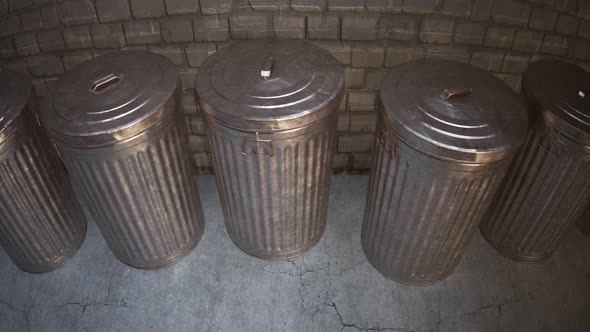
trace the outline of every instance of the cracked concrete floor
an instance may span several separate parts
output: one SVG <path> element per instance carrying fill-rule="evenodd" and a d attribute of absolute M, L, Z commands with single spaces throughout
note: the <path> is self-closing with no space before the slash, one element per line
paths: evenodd
<path fill-rule="evenodd" d="M 178 264 L 164 270 L 152 271 L 135 270 L 119 263 L 109 251 L 95 226 L 91 224 L 83 248 L 70 263 L 55 272 L 42 275 L 32 275 L 20 272 L 0 249 L 0 331 L 80 330 L 117 331 L 452 331 L 590 331 L 590 240 L 572 228 L 557 254 L 546 262 L 535 265 L 516 264 L 500 256 L 477 233 L 454 274 L 439 284 L 422 287 L 405 286 L 385 279 L 369 265 L 362 253 L 359 235 L 368 178 L 364 176 L 334 176 L 327 231 L 320 243 L 305 255 L 288 261 L 268 262 L 247 256 L 233 246 L 224 230 L 223 219 L 212 176 L 199 178 L 206 219 L 205 235 L 194 252 Z"/>

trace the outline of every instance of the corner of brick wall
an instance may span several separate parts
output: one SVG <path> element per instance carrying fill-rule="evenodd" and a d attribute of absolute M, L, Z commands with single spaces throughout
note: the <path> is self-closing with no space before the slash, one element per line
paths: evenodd
<path fill-rule="evenodd" d="M 2 70 L 18 70 L 32 75 L 37 96 L 44 97 L 61 74 L 74 66 L 95 56 L 122 49 L 140 49 L 159 53 L 167 57 L 177 66 L 183 87 L 182 100 L 194 161 L 201 173 L 212 173 L 212 162 L 203 119 L 194 102 L 194 79 L 200 65 L 207 56 L 219 50 L 233 40 L 271 37 L 305 39 L 331 52 L 345 67 L 346 93 L 339 108 L 337 141 L 333 167 L 336 173 L 367 174 L 371 164 L 371 148 L 376 125 L 375 100 L 381 80 L 389 68 L 414 59 L 440 58 L 466 62 L 491 72 L 519 92 L 522 74 L 530 62 L 544 57 L 555 57 L 574 62 L 589 70 L 590 16 L 590 2 L 562 0 L 320 0 L 61 0 L 0 0 L 0 62 Z"/>

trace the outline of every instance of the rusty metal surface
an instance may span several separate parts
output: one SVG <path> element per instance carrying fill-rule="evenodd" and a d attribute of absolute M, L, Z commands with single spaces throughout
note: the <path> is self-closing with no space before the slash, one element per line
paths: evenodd
<path fill-rule="evenodd" d="M 374 157 L 367 199 L 367 205 L 362 230 L 362 245 L 368 259 L 375 268 L 387 277 L 398 282 L 415 285 L 424 285 L 434 283 L 450 275 L 460 260 L 498 186 L 507 167 L 507 162 L 494 163 L 490 165 L 460 165 L 447 161 L 433 159 L 420 153 L 401 141 L 388 139 L 384 144 L 374 144 Z"/>
<path fill-rule="evenodd" d="M 45 133 L 38 125 L 35 117 L 36 105 L 32 100 L 32 84 L 30 78 L 22 74 L 6 72 L 0 75 L 0 113 L 1 121 L 0 138 L 0 227 L 0 243 L 17 266 L 22 270 L 33 273 L 47 272 L 60 267 L 73 257 L 83 242 L 87 225 L 84 216 L 74 195 L 63 165 L 53 147 L 49 144 Z"/>
<path fill-rule="evenodd" d="M 568 228 L 581 216 L 590 200 L 590 149 L 586 140 L 588 127 L 586 122 L 590 117 L 588 103 L 578 92 L 590 84 L 590 75 L 577 66 L 552 60 L 548 61 L 543 60 L 532 64 L 523 79 L 523 90 L 531 105 L 531 117 L 533 122 L 522 150 L 515 159 L 481 226 L 482 235 L 501 253 L 514 260 L 525 262 L 538 262 L 549 258 L 558 248 Z M 574 121 L 577 117 L 578 125 Z"/>
<path fill-rule="evenodd" d="M 325 228 L 331 173 L 331 162 L 334 148 L 335 116 L 329 116 L 313 126 L 282 135 L 276 133 L 271 136 L 264 136 L 272 139 L 272 145 L 262 147 L 267 152 L 272 152 L 272 156 L 243 155 L 243 143 L 249 144 L 257 139 L 255 134 L 235 131 L 221 125 L 211 118 L 207 116 L 208 131 L 214 155 L 214 164 L 228 233 L 236 245 L 248 254 L 265 259 L 284 259 L 296 256 L 310 249 L 321 237 Z"/>
<path fill-rule="evenodd" d="M 260 258 L 273 260 L 294 257 L 310 249 L 321 237 L 325 228 L 331 173 L 331 164 L 335 141 L 336 119 L 335 112 L 343 94 L 343 70 L 329 53 L 307 43 L 299 41 L 263 40 L 232 44 L 205 61 L 197 76 L 197 99 L 204 112 L 211 144 L 217 181 L 228 233 L 235 244 L 246 253 Z"/>
<path fill-rule="evenodd" d="M 179 83 L 175 67 L 162 56 L 145 52 L 117 52 L 96 58 L 67 73 L 58 81 L 56 91 L 44 104 L 42 120 L 47 124 L 70 174 L 77 193 L 88 208 L 110 248 L 118 259 L 133 267 L 151 269 L 164 267 L 172 264 L 189 254 L 199 241 L 204 229 L 202 208 L 197 190 L 195 169 L 191 164 L 187 133 L 184 129 L 180 107 Z M 110 85 L 91 91 L 110 80 Z M 120 78 L 113 82 L 113 72 Z"/>
<path fill-rule="evenodd" d="M 499 185 L 513 155 L 524 139 L 527 122 L 524 105 L 512 91 L 495 77 L 471 66 L 447 61 L 419 61 L 400 66 L 391 71 L 384 80 L 380 93 L 377 137 L 373 146 L 374 157 L 362 230 L 362 245 L 368 259 L 375 268 L 387 277 L 399 282 L 414 285 L 432 284 L 451 274 L 482 219 L 483 215 Z M 503 102 L 496 104 L 488 104 L 495 99 Z"/>

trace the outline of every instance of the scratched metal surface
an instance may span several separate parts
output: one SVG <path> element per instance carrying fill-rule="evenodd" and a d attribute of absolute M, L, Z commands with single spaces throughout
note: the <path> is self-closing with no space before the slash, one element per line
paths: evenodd
<path fill-rule="evenodd" d="M 306 42 L 287 40 L 256 40 L 233 44 L 208 58 L 199 69 L 196 81 L 197 100 L 205 116 L 217 180 L 222 199 L 228 233 L 235 244 L 249 254 L 264 259 L 275 260 L 295 257 L 308 250 L 320 240 L 325 228 L 332 159 L 334 149 L 337 120 L 336 112 L 344 91 L 344 71 L 332 55 L 318 47 Z"/>
<path fill-rule="evenodd" d="M 531 125 L 525 142 L 521 150 L 513 161 L 499 190 L 485 215 L 480 229 L 487 240 L 505 256 L 522 262 L 539 262 L 550 256 L 564 240 L 565 233 L 582 215 L 590 199 L 590 116 L 590 98 L 586 98 L 583 92 L 590 83 L 590 74 L 576 65 L 556 60 L 541 60 L 530 65 L 523 77 L 523 92 L 530 106 Z"/>
<path fill-rule="evenodd" d="M 514 263 L 499 255 L 477 232 L 453 274 L 436 285 L 421 287 L 405 286 L 388 280 L 370 266 L 363 255 L 360 243 L 361 222 L 368 183 L 367 176 L 334 176 L 332 183 L 326 232 L 319 243 L 305 255 L 286 261 L 268 262 L 248 256 L 233 245 L 226 233 L 214 179 L 209 176 L 198 179 L 207 226 L 201 243 L 186 259 L 171 267 L 155 271 L 132 269 L 117 261 L 93 224 L 89 224 L 88 237 L 80 251 L 69 264 L 54 272 L 39 276 L 25 274 L 15 267 L 4 252 L 0 251 L 0 330 L 5 331 L 84 331 L 327 331 L 350 331 L 367 330 L 404 331 L 590 331 L 590 241 L 572 227 L 555 255 L 543 263 L 531 265 Z"/>
<path fill-rule="evenodd" d="M 187 135 L 180 110 L 180 82 L 174 65 L 164 57 L 153 53 L 137 51 L 111 52 L 92 59 L 64 74 L 57 83 L 55 91 L 45 99 L 40 118 L 59 150 L 79 199 L 89 209 L 111 249 L 121 261 L 138 268 L 155 269 L 173 264 L 188 254 L 198 243 L 204 228 L 200 203 L 196 186 L 190 181 L 197 175 L 192 167 Z"/>
<path fill-rule="evenodd" d="M 0 77 L 0 244 L 10 255 L 17 266 L 26 271 L 34 273 L 40 273 L 57 269 L 68 261 L 77 251 L 83 241 L 86 230 L 86 223 L 63 166 L 43 131 L 35 120 L 37 105 L 32 96 L 32 83 L 30 78 L 23 74 L 15 72 L 3 72 Z"/>
<path fill-rule="evenodd" d="M 420 285 L 432 284 L 451 274 L 480 223 L 505 174 L 510 161 L 524 140 L 527 127 L 526 109 L 517 95 L 493 75 L 468 65 L 451 61 L 425 60 L 401 65 L 391 70 L 384 79 L 378 102 L 377 138 L 373 144 L 373 164 L 362 233 L 364 250 L 372 265 L 387 277 L 402 283 Z"/>

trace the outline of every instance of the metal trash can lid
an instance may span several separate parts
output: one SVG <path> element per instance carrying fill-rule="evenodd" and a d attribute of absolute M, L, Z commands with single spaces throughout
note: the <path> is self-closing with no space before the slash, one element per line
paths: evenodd
<path fill-rule="evenodd" d="M 196 91 L 202 110 L 226 125 L 237 129 L 248 130 L 274 131 L 295 128 L 315 121 L 336 109 L 343 93 L 344 81 L 343 69 L 334 57 L 328 52 L 312 44 L 303 41 L 265 39 L 233 43 L 207 58 L 198 71 L 196 81 Z"/>
<path fill-rule="evenodd" d="M 531 63 L 523 77 L 523 91 L 533 108 L 533 112 L 540 112 L 543 118 L 548 125 L 557 129 L 562 133 L 583 144 L 590 145 L 590 74 L 577 65 L 553 59 L 546 59 Z"/>
<path fill-rule="evenodd" d="M 122 51 L 110 53 L 94 58 L 79 65 L 64 74 L 58 81 L 54 91 L 45 98 L 41 112 L 41 120 L 53 138 L 67 145 L 79 147 L 91 147 L 104 146 L 128 139 L 144 131 L 161 120 L 169 112 L 176 108 L 174 94 L 178 84 L 177 70 L 169 60 L 160 55 L 144 51 Z"/>
<path fill-rule="evenodd" d="M 382 83 L 379 100 L 386 124 L 390 126 L 396 136 L 421 152 L 439 158 L 469 163 L 487 163 L 503 159 L 513 154 L 523 144 L 527 130 L 528 118 L 524 102 L 508 86 L 490 73 L 466 64 L 442 60 L 420 60 L 397 66 L 387 74 Z"/>
<path fill-rule="evenodd" d="M 30 77 L 22 73 L 11 71 L 0 73 L 0 144 L 5 142 L 14 132 L 12 124 L 25 108 L 31 97 L 32 91 L 32 81 Z"/>

